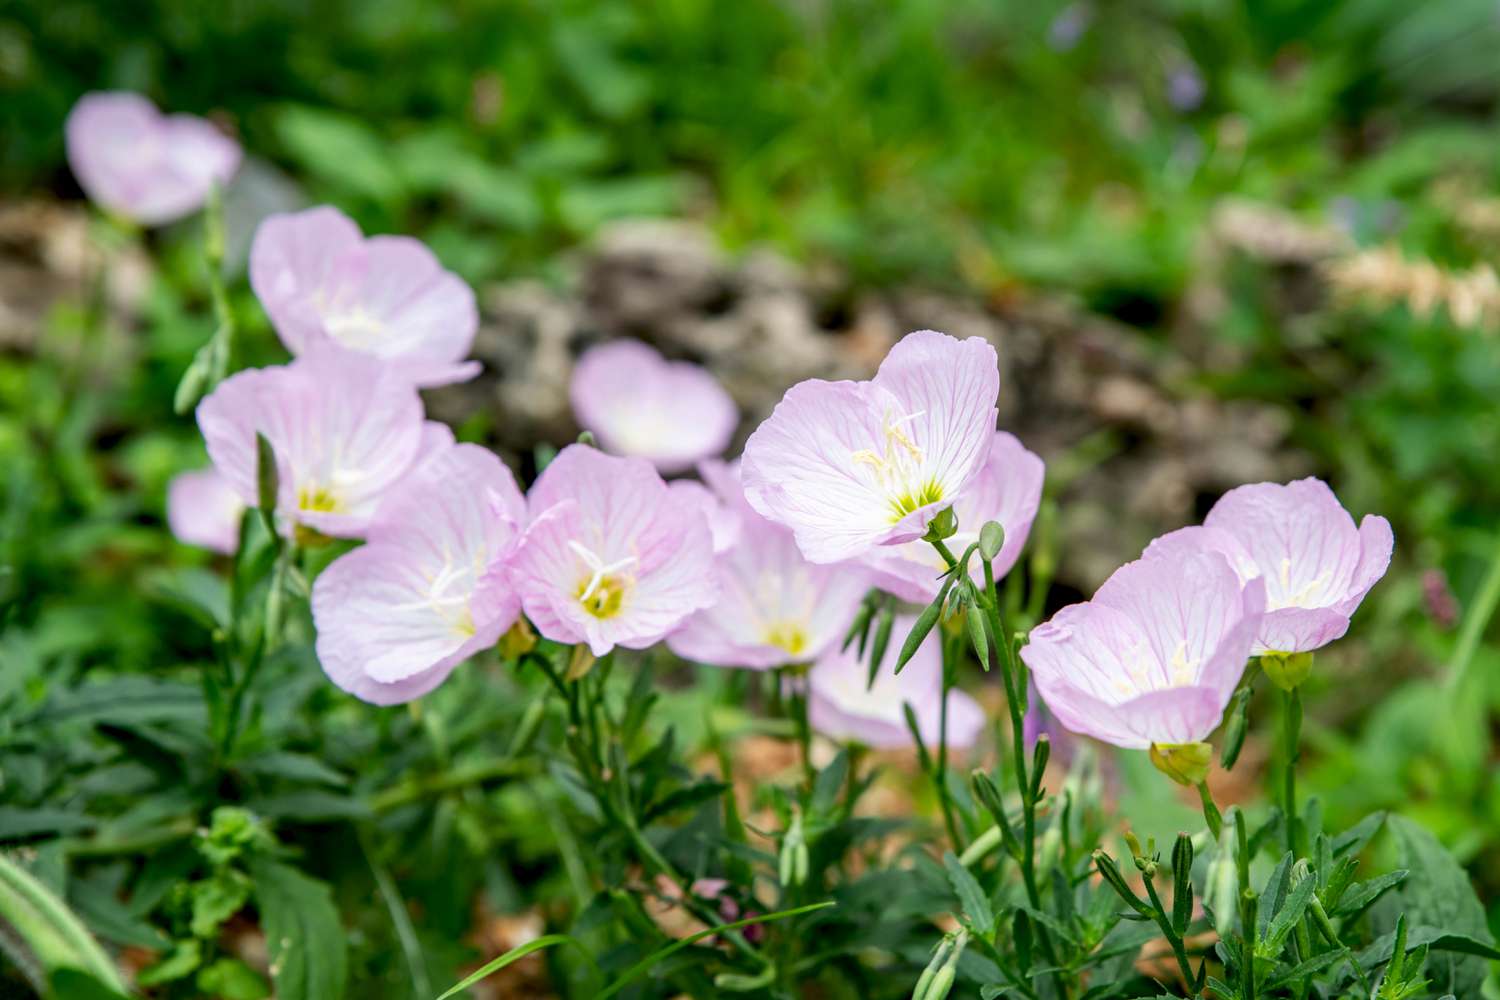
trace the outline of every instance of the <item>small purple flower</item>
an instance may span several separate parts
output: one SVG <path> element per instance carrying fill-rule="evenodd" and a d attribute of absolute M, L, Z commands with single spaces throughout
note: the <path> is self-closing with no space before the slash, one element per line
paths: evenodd
<path fill-rule="evenodd" d="M 805 556 L 812 562 L 832 563 L 860 556 L 877 546 L 899 544 L 920 538 L 932 518 L 958 500 L 983 466 L 994 438 L 999 378 L 995 348 L 978 336 L 962 341 L 935 331 L 918 331 L 903 338 L 885 358 L 872 382 L 807 380 L 791 388 L 746 444 L 743 462 L 745 493 L 749 504 L 764 517 L 790 528 Z"/>
<path fill-rule="evenodd" d="M 464 281 L 445 269 L 429 249 L 416 239 L 400 236 L 364 237 L 356 224 L 336 208 L 322 206 L 299 212 L 268 216 L 257 229 L 250 253 L 250 282 L 284 345 L 296 356 L 328 343 L 384 360 L 417 385 L 425 388 L 466 381 L 480 372 L 479 362 L 466 361 L 479 323 L 474 293 Z"/>
<path fill-rule="evenodd" d="M 734 468 L 727 467 L 709 474 L 730 492 L 719 500 L 737 514 L 738 540 L 714 561 L 720 596 L 715 605 L 695 614 L 666 639 L 670 648 L 682 658 L 717 666 L 763 669 L 812 661 L 843 636 L 871 582 L 869 572 L 860 566 L 812 564 L 805 559 L 788 530 L 761 517 L 745 504 Z"/>
<path fill-rule="evenodd" d="M 1167 92 L 1168 100 L 1177 111 L 1188 112 L 1195 110 L 1201 105 L 1206 93 L 1206 85 L 1197 68 L 1190 63 L 1184 62 L 1177 65 L 1169 74 L 1167 84 Z"/>
<path fill-rule="evenodd" d="M 1091 4 L 1084 2 L 1075 2 L 1069 4 L 1058 13 L 1049 26 L 1048 33 L 1048 44 L 1054 51 L 1065 52 L 1075 48 L 1092 23 L 1094 11 Z"/>
<path fill-rule="evenodd" d="M 1121 567 L 1102 586 L 1091 601 L 1069 606 L 1035 629 L 1021 654 L 1050 710 L 1070 730 L 1126 748 L 1193 743 L 1204 740 L 1218 724 L 1245 667 L 1264 607 L 1264 588 L 1258 581 L 1245 586 L 1227 560 L 1219 553 L 1181 550 L 1153 558 L 1144 558 Z"/>
<path fill-rule="evenodd" d="M 238 547 L 240 523 L 247 505 L 213 467 L 178 474 L 169 484 L 167 500 L 167 520 L 173 535 L 181 542 L 224 554 L 232 554 Z"/>
<path fill-rule="evenodd" d="M 952 505 L 960 530 L 946 543 L 954 553 L 960 553 L 977 539 L 982 526 L 990 520 L 1000 523 L 1005 532 L 1005 543 L 991 565 L 997 580 L 1009 572 L 1020 556 L 1039 508 L 1045 472 L 1044 462 L 1007 432 L 996 431 L 980 474 Z M 917 540 L 898 545 L 879 546 L 866 554 L 862 560 L 876 571 L 876 585 L 908 602 L 927 603 L 935 598 L 940 588 L 940 576 L 946 567 L 940 554 L 926 541 Z M 971 576 L 980 581 L 983 575 L 982 562 L 974 557 L 970 564 Z"/>
<path fill-rule="evenodd" d="M 893 673 L 899 644 L 915 622 L 915 616 L 897 616 L 893 628 L 893 641 L 880 665 L 873 686 L 868 684 L 868 664 L 853 646 L 846 652 L 833 645 L 814 665 L 807 675 L 809 721 L 813 728 L 831 739 L 853 741 L 877 748 L 901 748 L 913 744 L 902 707 L 910 702 L 924 743 L 934 745 L 939 739 L 942 705 L 942 658 L 938 630 L 931 633 L 899 674 Z M 955 688 L 948 693 L 948 746 L 962 748 L 974 745 L 987 723 L 983 711 L 974 698 Z"/>
<path fill-rule="evenodd" d="M 717 457 L 727 446 L 740 418 L 735 404 L 717 380 L 702 367 L 688 362 L 668 361 L 650 346 L 635 340 L 616 340 L 591 348 L 578 359 L 570 384 L 570 398 L 577 423 L 595 435 L 603 449 L 611 453 L 650 460 L 664 474 L 686 470 L 702 459 Z"/>
<path fill-rule="evenodd" d="M 1394 543 L 1390 522 L 1377 515 L 1367 515 L 1358 527 L 1328 486 L 1320 480 L 1309 478 L 1284 485 L 1268 483 L 1241 486 L 1225 493 L 1210 511 L 1201 527 L 1184 528 L 1155 540 L 1145 551 L 1148 559 L 1187 549 L 1214 551 L 1226 557 L 1243 581 L 1263 580 L 1266 596 L 1266 612 L 1253 652 L 1312 652 L 1344 635 L 1362 599 L 1388 570 Z"/>
<path fill-rule="evenodd" d="M 161 225 L 190 214 L 204 204 L 213 185 L 224 185 L 235 172 L 242 158 L 239 146 L 204 119 L 182 114 L 163 115 L 146 97 L 130 92 L 92 92 L 81 97 L 69 114 L 64 128 L 68 160 L 76 178 L 91 200 L 106 210 L 143 225 Z"/>
<path fill-rule="evenodd" d="M 530 526 L 512 568 L 528 616 L 542 636 L 564 643 L 585 643 L 599 657 L 618 645 L 638 650 L 660 640 L 694 612 L 713 604 L 717 597 L 710 530 L 700 508 L 669 489 L 645 459 L 610 457 L 587 445 L 567 446 L 546 468 L 529 493 Z"/>
<path fill-rule="evenodd" d="M 495 454 L 475 445 L 459 444 L 420 464 L 382 503 L 367 544 L 338 558 L 318 576 L 311 595 L 319 661 L 333 683 L 365 701 L 383 705 L 409 701 L 435 688 L 460 663 L 496 642 L 519 616 L 520 602 L 507 576 L 506 564 L 518 544 L 525 518 L 525 502 L 510 472 Z"/>
<path fill-rule="evenodd" d="M 279 479 L 278 514 L 289 522 L 337 537 L 363 537 L 384 494 L 398 484 L 433 449 L 452 441 L 447 429 L 424 423 L 421 399 L 409 381 L 375 359 L 326 347 L 283 366 L 244 370 L 223 381 L 198 407 L 197 418 L 213 464 L 245 504 L 258 503 L 256 433 L 264 434 L 276 454 Z"/>

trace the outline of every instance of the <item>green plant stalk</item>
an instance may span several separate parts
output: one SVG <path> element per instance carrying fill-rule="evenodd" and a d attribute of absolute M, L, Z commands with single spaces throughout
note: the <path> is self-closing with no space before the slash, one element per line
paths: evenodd
<path fill-rule="evenodd" d="M 677 891 L 677 901 L 703 923 L 712 927 L 719 918 L 692 893 L 690 884 L 644 835 L 623 796 L 620 804 L 626 807 L 627 813 L 622 815 L 602 773 L 600 764 L 602 749 L 596 742 L 589 745 L 575 736 L 587 733 L 596 741 L 598 737 L 597 727 L 580 725 L 584 717 L 579 705 L 580 681 L 569 682 L 561 680 L 543 655 L 528 654 L 530 661 L 536 663 L 566 700 L 573 737 L 567 740 L 573 756 L 607 822 L 623 829 L 642 864 L 670 881 Z M 737 931 L 725 932 L 725 937 L 737 950 L 763 968 L 769 964 L 768 960 Z M 594 715 L 592 708 L 588 714 L 591 720 Z"/>
<path fill-rule="evenodd" d="M 804 781 L 810 789 L 816 780 L 816 771 L 812 761 L 811 736 L 804 676 L 805 671 L 784 667 L 777 670 L 779 684 L 788 691 L 787 707 L 793 722 L 797 740 Z"/>
<path fill-rule="evenodd" d="M 953 639 L 943 631 L 941 621 L 937 626 L 941 634 L 942 679 L 938 745 L 932 775 L 948 838 L 956 853 L 964 849 L 946 781 L 948 755 L 947 734 L 948 706 L 955 670 L 955 653 Z M 950 572 L 957 566 L 958 560 L 942 540 L 929 537 L 929 542 L 944 560 Z"/>
<path fill-rule="evenodd" d="M 1154 886 L 1154 874 L 1146 873 L 1143 881 L 1151 906 L 1152 916 L 1170 945 L 1187 988 L 1191 990 L 1196 982 L 1196 977 L 1185 949 L 1183 938 L 1177 932 Z M 1195 996 L 1200 994 L 1194 990 Z"/>
<path fill-rule="evenodd" d="M 1450 696 L 1456 699 L 1467 687 L 1467 678 L 1480 642 L 1500 602 L 1500 533 L 1496 533 L 1495 548 L 1485 576 L 1464 617 L 1444 681 Z"/>
<path fill-rule="evenodd" d="M 1302 719 L 1302 707 L 1299 688 L 1283 693 L 1284 707 L 1283 732 L 1284 771 L 1283 780 L 1283 806 L 1287 849 L 1292 852 L 1294 858 L 1302 856 L 1300 826 L 1297 811 L 1296 768 L 1299 757 L 1299 748 Z"/>

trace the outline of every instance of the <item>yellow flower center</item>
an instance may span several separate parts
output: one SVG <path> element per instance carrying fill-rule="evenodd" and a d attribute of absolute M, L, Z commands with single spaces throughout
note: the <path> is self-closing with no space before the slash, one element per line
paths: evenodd
<path fill-rule="evenodd" d="M 893 523 L 898 523 L 906 516 L 923 507 L 943 500 L 943 488 L 935 477 L 923 469 L 925 455 L 904 429 L 904 425 L 923 415 L 923 410 L 900 417 L 887 413 L 884 427 L 884 440 L 879 450 L 862 449 L 852 452 L 851 458 L 855 464 L 869 467 L 874 473 L 879 487 L 886 493 Z"/>
<path fill-rule="evenodd" d="M 780 622 L 767 627 L 762 640 L 768 645 L 782 649 L 792 656 L 798 656 L 806 650 L 808 641 L 805 628 L 800 623 L 788 622 Z"/>
<path fill-rule="evenodd" d="M 302 487 L 298 492 L 298 509 L 306 511 L 330 513 L 339 511 L 342 507 L 342 501 L 331 491 L 322 487 Z"/>
<path fill-rule="evenodd" d="M 631 581 L 626 577 L 614 575 L 604 575 L 596 579 L 592 577 L 581 582 L 579 586 L 577 595 L 585 610 L 596 618 L 603 619 L 611 618 L 620 612 Z"/>

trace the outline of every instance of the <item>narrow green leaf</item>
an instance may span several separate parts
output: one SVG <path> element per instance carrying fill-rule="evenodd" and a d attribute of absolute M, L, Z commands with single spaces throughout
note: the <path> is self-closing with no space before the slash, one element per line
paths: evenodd
<path fill-rule="evenodd" d="M 830 900 L 791 909 L 756 916 L 729 923 L 719 925 L 678 940 L 652 953 L 626 970 L 599 994 L 594 1000 L 607 1000 L 662 960 L 702 939 L 747 926 L 783 919 L 835 906 L 836 902 Z M 452 994 L 445 994 L 440 1000 Z"/>
<path fill-rule="evenodd" d="M 347 948 L 339 915 L 326 885 L 281 862 L 262 857 L 252 858 L 249 864 L 257 904 L 268 945 L 278 1000 L 341 1000 L 347 980 Z"/>
<path fill-rule="evenodd" d="M 562 934 L 553 934 L 539 937 L 517 947 L 492 960 L 436 998 L 436 1000 L 447 1000 L 500 970 L 532 953 L 560 944 L 569 944 L 579 950 L 598 977 L 600 972 L 592 956 L 580 942 L 570 936 Z"/>
<path fill-rule="evenodd" d="M 975 928 L 980 934 L 987 936 L 993 931 L 995 917 L 989 899 L 974 877 L 951 851 L 945 851 L 943 861 L 948 879 L 960 902 L 964 912 L 974 924 Z"/>

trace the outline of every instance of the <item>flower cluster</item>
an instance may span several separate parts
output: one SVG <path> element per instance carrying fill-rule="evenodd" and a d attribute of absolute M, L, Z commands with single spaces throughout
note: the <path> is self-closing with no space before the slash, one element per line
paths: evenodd
<path fill-rule="evenodd" d="M 183 476 L 170 488 L 169 519 L 180 539 L 224 553 L 236 549 L 245 510 L 266 503 L 277 530 L 297 545 L 338 537 L 364 543 L 331 562 L 311 589 L 320 663 L 339 688 L 381 705 L 419 697 L 525 617 L 542 637 L 598 655 L 664 643 L 683 658 L 718 667 L 785 670 L 783 684 L 806 699 L 808 720 L 829 735 L 882 747 L 920 738 L 972 745 L 985 724 L 977 704 L 954 688 L 940 620 L 964 612 L 981 657 L 1002 631 L 978 619 L 997 610 L 979 591 L 1016 564 L 1042 500 L 1044 464 L 1013 436 L 997 430 L 998 360 L 990 343 L 919 330 L 897 343 L 869 382 L 808 380 L 793 387 L 747 441 L 740 463 L 720 461 L 740 422 L 734 400 L 707 371 L 628 340 L 597 345 L 578 360 L 570 393 L 576 418 L 594 441 L 563 448 L 524 495 L 498 457 L 425 419 L 420 389 L 473 378 L 480 366 L 467 358 L 479 322 L 473 291 L 415 239 L 364 235 L 353 221 L 329 206 L 264 219 L 251 248 L 250 283 L 293 361 L 224 378 L 196 409 L 213 468 Z M 1250 658 L 1301 657 L 1343 635 L 1355 610 L 1391 561 L 1391 526 L 1373 515 L 1357 526 L 1324 483 L 1245 485 L 1224 495 L 1201 525 L 1164 535 L 1102 585 L 1092 600 L 1066 608 L 1033 630 L 1020 658 L 1054 717 L 1070 730 L 1161 755 L 1201 743 L 1219 723 Z M 240 151 L 205 121 L 161 114 L 139 96 L 87 96 L 68 120 L 68 150 L 81 184 L 107 210 L 149 225 L 190 212 L 235 170 Z M 882 630 L 912 634 L 899 660 L 888 641 L 850 651 L 850 623 L 870 614 L 872 588 L 929 610 L 885 617 Z M 265 446 L 274 457 L 276 495 L 266 496 Z M 696 468 L 698 479 L 663 479 Z"/>

